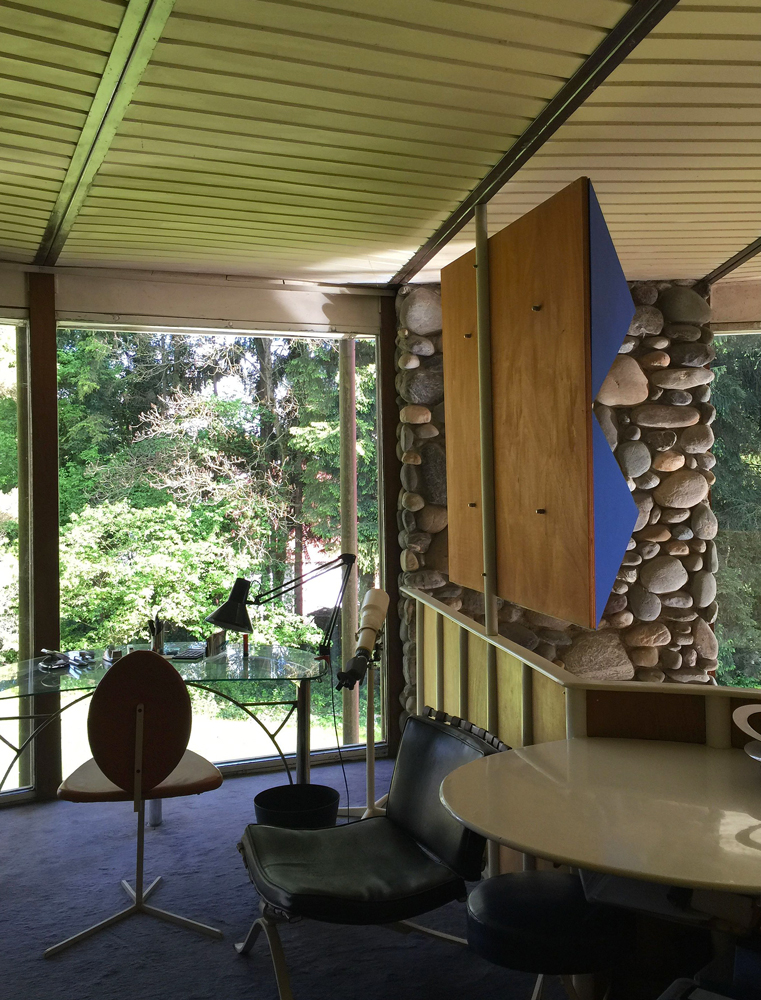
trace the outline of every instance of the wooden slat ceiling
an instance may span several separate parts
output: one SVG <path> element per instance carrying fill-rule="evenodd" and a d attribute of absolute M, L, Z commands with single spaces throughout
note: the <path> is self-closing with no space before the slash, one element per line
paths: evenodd
<path fill-rule="evenodd" d="M 216 0 L 178 0 L 65 243 L 58 263 L 180 268 L 291 277 L 386 281 L 460 202 L 627 11 L 631 0 L 358 0 Z M 29 33 L 29 61 L 16 64 L 23 100 L 45 99 L 45 107 L 35 113 L 25 104 L 18 113 L 26 124 L 11 153 L 24 181 L 16 215 L 0 221 L 0 257 L 32 261 L 125 6 L 105 0 L 0 0 L 1 27 Z M 17 34 L 7 31 L 4 50 L 15 51 Z M 11 81 L 3 76 L 0 87 L 10 93 Z"/>
<path fill-rule="evenodd" d="M 35 256 L 110 53 L 126 6 L 126 0 L 36 0 L 30 3 L 0 2 L 0 259 L 30 262 Z"/>
<path fill-rule="evenodd" d="M 0 0 L 0 260 L 97 265 L 208 271 L 336 281 L 387 281 L 468 194 L 628 10 L 632 0 L 275 0 L 177 0 L 128 106 L 104 156 L 88 191 L 55 248 L 51 234 L 82 149 L 120 46 L 124 49 L 126 23 L 159 4 L 143 0 Z M 697 277 L 709 271 L 757 237 L 761 228 L 761 77 L 761 3 L 682 0 L 491 203 L 490 228 L 495 232 L 583 173 L 592 177 L 628 277 Z M 439 267 L 473 245 L 467 229 L 418 278 L 437 278 Z M 761 275 L 761 263 L 749 262 L 742 275 Z"/>
<path fill-rule="evenodd" d="M 489 229 L 496 232 L 582 174 L 591 177 L 628 278 L 702 277 L 757 238 L 761 230 L 761 4 L 742 5 L 728 0 L 683 0 L 654 30 L 489 204 Z M 472 226 L 457 237 L 417 278 L 436 279 L 440 267 L 473 246 Z M 732 274 L 732 280 L 761 276 L 761 255 Z"/>

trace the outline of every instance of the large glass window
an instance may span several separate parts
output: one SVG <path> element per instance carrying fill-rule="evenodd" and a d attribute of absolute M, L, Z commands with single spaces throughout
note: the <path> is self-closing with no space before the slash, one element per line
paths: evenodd
<path fill-rule="evenodd" d="M 19 641 L 18 460 L 17 445 L 17 380 L 16 351 L 17 331 L 15 326 L 0 325 L 0 663 L 13 663 L 18 659 Z M 29 733 L 29 721 L 0 721 L 0 780 L 13 760 L 14 753 L 10 745 L 18 746 Z M 30 702 L 13 682 L 5 682 L 0 691 L 0 717 L 5 718 L 27 713 L 31 710 Z M 31 754 L 26 754 L 12 768 L 4 786 L 4 792 L 31 785 Z"/>
<path fill-rule="evenodd" d="M 717 579 L 719 615 L 715 630 L 719 640 L 719 666 L 716 679 L 722 684 L 761 687 L 761 336 L 755 335 L 716 336 L 715 343 L 717 353 L 712 399 L 717 411 L 715 425 L 716 483 L 712 486 L 711 501 L 719 520 L 719 530 L 716 540 L 720 563 Z"/>
<path fill-rule="evenodd" d="M 166 639 L 175 641 L 205 638 L 212 629 L 203 618 L 226 597 L 236 575 L 253 580 L 252 592 L 265 591 L 338 554 L 340 540 L 338 357 L 337 343 L 296 338 L 260 338 L 68 329 L 59 334 L 59 382 L 62 647 L 69 650 L 148 641 L 147 621 L 157 615 L 167 623 Z M 360 594 L 376 582 L 378 563 L 378 535 L 374 341 L 357 341 L 357 392 Z M 194 717 L 192 747 L 215 761 L 238 760 L 274 753 L 266 735 L 228 702 L 207 692 L 193 691 Z M 338 571 L 266 607 L 254 619 L 252 642 L 278 642 L 315 649 L 325 609 L 332 606 L 339 578 Z M 312 685 L 312 748 L 331 748 L 336 742 L 332 709 L 335 704 L 341 734 L 341 698 L 326 680 Z M 64 774 L 88 755 L 84 703 L 62 717 Z M 224 689 L 245 702 L 294 696 L 270 685 L 247 683 L 240 691 Z M 295 748 L 295 716 L 280 736 L 285 751 Z M 263 711 L 269 723 L 283 717 L 284 708 Z M 341 664 L 340 635 L 335 636 L 334 663 Z"/>

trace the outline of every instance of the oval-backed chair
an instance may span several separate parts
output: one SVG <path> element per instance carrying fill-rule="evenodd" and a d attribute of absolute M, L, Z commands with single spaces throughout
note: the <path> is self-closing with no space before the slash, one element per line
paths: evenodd
<path fill-rule="evenodd" d="M 58 798 L 75 802 L 111 802 L 132 800 L 137 818 L 136 873 L 134 889 L 125 879 L 120 883 L 132 901 L 130 906 L 47 949 L 44 957 L 50 957 L 88 937 L 137 913 L 142 913 L 219 938 L 224 935 L 217 929 L 147 904 L 146 900 L 161 881 L 160 876 L 144 889 L 143 872 L 146 800 L 199 794 L 220 787 L 223 776 L 213 764 L 187 748 L 191 730 L 192 716 L 189 694 L 181 676 L 166 659 L 151 651 L 134 651 L 113 665 L 95 690 L 88 713 L 88 738 L 93 756 L 64 780 L 58 790 Z"/>

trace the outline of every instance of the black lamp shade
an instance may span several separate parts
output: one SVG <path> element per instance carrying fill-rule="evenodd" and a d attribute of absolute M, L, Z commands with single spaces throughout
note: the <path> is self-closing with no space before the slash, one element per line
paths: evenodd
<path fill-rule="evenodd" d="M 211 614 L 205 618 L 205 621 L 229 631 L 234 631 L 248 634 L 252 632 L 252 626 L 247 609 L 247 603 L 251 582 L 243 578 L 237 578 L 227 601 Z"/>

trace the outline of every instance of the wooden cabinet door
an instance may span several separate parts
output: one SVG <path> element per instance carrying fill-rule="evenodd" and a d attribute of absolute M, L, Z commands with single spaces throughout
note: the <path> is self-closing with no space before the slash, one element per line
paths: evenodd
<path fill-rule="evenodd" d="M 452 582 L 483 592 L 483 562 L 478 365 L 478 354 L 476 320 L 476 288 L 475 251 L 471 251 L 442 269 L 441 282 L 444 380 L 449 538 L 449 575 Z"/>

